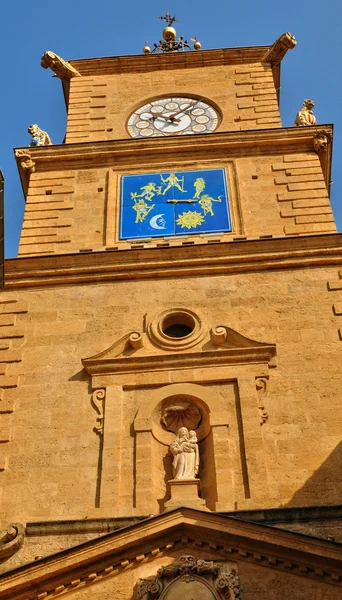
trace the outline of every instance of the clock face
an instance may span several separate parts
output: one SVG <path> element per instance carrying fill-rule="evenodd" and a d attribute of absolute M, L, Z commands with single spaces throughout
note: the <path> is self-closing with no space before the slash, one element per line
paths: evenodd
<path fill-rule="evenodd" d="M 183 97 L 167 97 L 155 100 L 138 108 L 129 118 L 127 125 L 128 132 L 132 137 L 143 138 L 177 135 L 184 135 L 213 132 L 217 127 L 219 123 L 219 116 L 216 110 L 204 101 L 198 99 Z"/>

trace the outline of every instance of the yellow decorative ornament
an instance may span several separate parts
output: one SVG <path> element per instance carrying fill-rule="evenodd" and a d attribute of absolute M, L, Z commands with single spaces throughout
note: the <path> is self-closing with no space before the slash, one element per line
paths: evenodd
<path fill-rule="evenodd" d="M 170 40 L 174 40 L 176 37 L 176 31 L 173 27 L 169 26 L 163 29 L 163 37 L 166 41 Z"/>
<path fill-rule="evenodd" d="M 188 211 L 181 214 L 175 222 L 183 228 L 190 229 L 195 228 L 199 225 L 201 225 L 204 221 L 205 220 L 203 215 L 202 214 L 195 211 Z"/>

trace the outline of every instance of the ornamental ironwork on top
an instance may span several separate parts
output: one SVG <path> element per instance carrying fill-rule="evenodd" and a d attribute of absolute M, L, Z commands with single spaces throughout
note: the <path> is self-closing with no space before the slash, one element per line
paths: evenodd
<path fill-rule="evenodd" d="M 151 51 L 147 41 L 143 49 L 144 54 L 157 53 L 164 53 L 191 50 L 201 50 L 201 45 L 197 38 L 190 38 L 190 41 L 193 42 L 193 49 L 189 44 L 187 40 L 182 36 L 177 39 L 176 29 L 171 26 L 178 20 L 167 11 L 165 16 L 156 17 L 166 21 L 167 25 L 164 29 L 162 34 L 164 38 L 157 43 L 154 43 L 154 47 Z"/>

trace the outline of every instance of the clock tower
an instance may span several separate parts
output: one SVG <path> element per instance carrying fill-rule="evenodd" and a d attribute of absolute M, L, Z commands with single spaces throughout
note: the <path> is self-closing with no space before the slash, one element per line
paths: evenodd
<path fill-rule="evenodd" d="M 52 51 L 44 52 L 41 65 L 61 79 L 68 115 L 65 143 L 53 146 L 47 133 L 31 125 L 32 145 L 15 151 L 26 202 L 18 258 L 6 261 L 6 286 L 0 297 L 3 365 L 1 407 L 3 456 L 0 512 L 4 529 L 0 547 L 3 569 L 0 579 L 0 599 L 42 600 L 63 596 L 145 600 L 201 597 L 206 600 L 272 600 L 289 589 L 304 600 L 334 600 L 341 581 L 338 567 L 341 519 L 338 468 L 341 457 L 340 363 L 341 343 L 341 235 L 337 233 L 329 201 L 332 125 L 316 125 L 312 101 L 306 99 L 293 127 L 283 128 L 279 111 L 280 63 L 297 42 L 288 32 L 269 46 L 204 50 L 195 37 L 192 47 L 174 28 L 175 18 L 166 13 L 163 39 L 151 49 L 147 44 L 142 55 L 66 61 Z"/>

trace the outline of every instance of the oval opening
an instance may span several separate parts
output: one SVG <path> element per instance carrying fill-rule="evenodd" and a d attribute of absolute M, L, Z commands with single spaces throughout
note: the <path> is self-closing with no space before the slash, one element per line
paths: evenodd
<path fill-rule="evenodd" d="M 162 324 L 162 329 L 163 333 L 169 337 L 174 338 L 183 338 L 189 335 L 193 332 L 195 325 L 194 319 L 190 315 L 177 313 L 177 314 L 170 315 L 165 318 Z"/>

